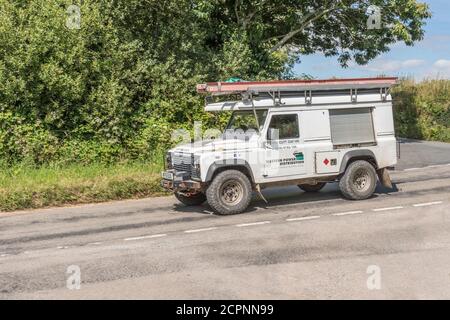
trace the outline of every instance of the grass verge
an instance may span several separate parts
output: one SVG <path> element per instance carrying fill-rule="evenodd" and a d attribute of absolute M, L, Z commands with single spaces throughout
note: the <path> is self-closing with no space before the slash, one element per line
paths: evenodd
<path fill-rule="evenodd" d="M 158 196 L 166 194 L 159 185 L 161 165 L 148 163 L 127 163 L 111 165 L 72 165 L 65 167 L 54 167 L 50 166 L 37 168 L 28 167 L 23 165 L 0 169 L 0 211 L 11 211 L 23 209 L 37 208 L 75 204 L 92 203 L 116 200 Z"/>

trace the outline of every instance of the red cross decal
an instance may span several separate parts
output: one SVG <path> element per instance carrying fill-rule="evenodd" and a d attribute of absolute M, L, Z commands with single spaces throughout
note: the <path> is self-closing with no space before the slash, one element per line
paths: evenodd
<path fill-rule="evenodd" d="M 322 162 L 326 165 L 327 165 L 331 162 L 327 159 L 326 159 Z"/>

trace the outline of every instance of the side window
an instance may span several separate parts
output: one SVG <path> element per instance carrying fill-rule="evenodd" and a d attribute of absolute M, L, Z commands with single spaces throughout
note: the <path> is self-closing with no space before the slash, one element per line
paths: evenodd
<path fill-rule="evenodd" d="M 286 115 L 276 115 L 272 116 L 270 124 L 268 129 L 268 133 L 267 140 L 276 140 L 277 138 L 281 140 L 286 139 L 292 139 L 299 138 L 299 129 L 298 114 L 288 114 Z"/>

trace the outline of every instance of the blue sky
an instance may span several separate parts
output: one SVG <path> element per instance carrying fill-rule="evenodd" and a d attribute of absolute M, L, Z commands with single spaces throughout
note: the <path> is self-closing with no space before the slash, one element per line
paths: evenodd
<path fill-rule="evenodd" d="M 395 44 L 391 47 L 391 51 L 383 54 L 365 66 L 352 65 L 346 69 L 341 68 L 337 61 L 336 57 L 326 58 L 322 54 L 317 54 L 301 57 L 301 63 L 296 65 L 294 70 L 296 74 L 306 73 L 316 78 L 345 77 L 367 77 L 376 76 L 382 74 L 396 76 L 408 76 L 413 77 L 419 81 L 426 78 L 441 78 L 450 79 L 450 0 L 424 0 L 430 6 L 433 16 L 427 23 L 425 37 L 423 41 L 417 43 L 412 48 L 400 43 Z"/>

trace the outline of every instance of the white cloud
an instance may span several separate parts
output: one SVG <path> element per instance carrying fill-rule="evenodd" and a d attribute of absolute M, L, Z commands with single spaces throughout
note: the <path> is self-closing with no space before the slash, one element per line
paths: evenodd
<path fill-rule="evenodd" d="M 442 59 L 436 61 L 426 70 L 417 78 L 421 79 L 450 79 L 450 60 Z"/>
<path fill-rule="evenodd" d="M 440 59 L 442 60 L 438 60 L 434 63 L 433 67 L 438 68 L 450 69 L 450 60 Z"/>
<path fill-rule="evenodd" d="M 438 52 L 442 54 L 448 54 L 450 51 L 450 35 L 447 35 L 444 34 L 440 35 L 435 35 L 425 36 L 425 39 L 417 44 L 416 48 L 420 50 L 424 50 L 431 51 L 435 53 Z"/>
<path fill-rule="evenodd" d="M 402 60 L 385 60 L 379 59 L 372 62 L 368 65 L 363 67 L 365 69 L 370 71 L 379 72 L 394 72 L 403 70 L 408 69 L 415 68 L 425 65 L 426 61 L 418 59 L 413 59 L 401 61 Z"/>
<path fill-rule="evenodd" d="M 407 60 L 402 62 L 402 68 L 414 68 L 422 66 L 426 63 L 424 60 L 416 59 L 410 59 L 412 60 Z"/>

